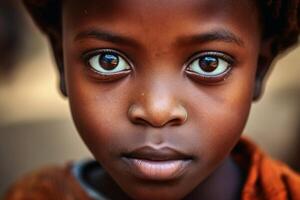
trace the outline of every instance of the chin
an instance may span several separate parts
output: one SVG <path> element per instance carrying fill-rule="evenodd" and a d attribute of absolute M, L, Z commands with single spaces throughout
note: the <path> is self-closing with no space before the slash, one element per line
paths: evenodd
<path fill-rule="evenodd" d="M 177 190 L 171 189 L 169 188 L 171 187 L 166 186 L 162 189 L 163 188 L 156 189 L 144 187 L 135 188 L 137 189 L 132 193 L 128 194 L 132 199 L 139 200 L 152 200 L 156 199 L 163 200 L 177 200 L 184 198 L 184 196 L 186 196 L 188 192 L 181 191 L 181 189 L 175 189 Z"/>
<path fill-rule="evenodd" d="M 137 200 L 152 200 L 156 199 L 163 200 L 177 200 L 182 199 L 186 196 L 193 191 L 195 183 L 190 181 L 181 179 L 177 179 L 177 180 L 168 181 L 164 181 L 134 180 L 129 181 L 131 182 L 122 183 L 118 184 L 124 192 L 126 190 L 126 194 L 131 198 Z"/>

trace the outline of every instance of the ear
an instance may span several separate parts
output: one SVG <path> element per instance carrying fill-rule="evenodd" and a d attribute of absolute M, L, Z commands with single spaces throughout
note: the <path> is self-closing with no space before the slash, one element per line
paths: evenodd
<path fill-rule="evenodd" d="M 64 68 L 63 53 L 62 42 L 62 38 L 61 34 L 56 32 L 50 33 L 48 31 L 48 35 L 49 39 L 53 52 L 54 57 L 58 68 L 59 74 L 59 84 L 60 90 L 63 96 L 67 97 L 67 93 Z"/>
<path fill-rule="evenodd" d="M 273 46 L 275 40 L 274 38 L 271 38 L 267 39 L 263 39 L 260 49 L 260 53 L 258 59 L 256 73 L 254 90 L 253 97 L 253 101 L 254 101 L 258 100 L 263 92 L 264 87 L 264 83 L 267 75 L 270 70 L 273 61 L 275 57 L 274 47 Z"/>

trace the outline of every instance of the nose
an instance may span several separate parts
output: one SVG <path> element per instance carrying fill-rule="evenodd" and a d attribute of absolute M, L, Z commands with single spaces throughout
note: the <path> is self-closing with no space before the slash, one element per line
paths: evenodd
<path fill-rule="evenodd" d="M 187 111 L 184 106 L 179 103 L 172 95 L 165 93 L 161 94 L 158 92 L 154 94 L 148 91 L 148 94 L 142 93 L 141 96 L 141 101 L 131 105 L 128 111 L 128 117 L 132 123 L 137 124 L 148 126 L 157 127 L 155 128 L 163 127 L 168 125 L 171 126 L 182 125 L 187 121 L 188 115 Z"/>

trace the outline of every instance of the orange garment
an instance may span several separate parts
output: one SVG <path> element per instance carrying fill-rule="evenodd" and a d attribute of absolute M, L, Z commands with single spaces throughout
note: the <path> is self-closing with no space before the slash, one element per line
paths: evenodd
<path fill-rule="evenodd" d="M 247 176 L 241 195 L 241 200 L 300 200 L 300 176 L 294 172 L 285 165 L 277 161 L 271 159 L 261 151 L 253 143 L 246 139 L 242 138 L 232 152 L 232 156 L 239 166 L 246 172 Z M 5 200 L 58 200 L 92 200 L 76 180 L 71 172 L 72 164 L 68 164 L 63 167 L 52 167 L 32 173 L 15 184 L 8 192 L 5 198 Z"/>
<path fill-rule="evenodd" d="M 243 200 L 300 200 L 300 175 L 293 171 L 287 166 L 279 161 L 273 160 L 263 152 L 254 144 L 250 141 L 244 138 L 243 138 L 234 149 L 232 153 L 233 158 L 242 169 L 247 172 L 247 177 L 242 191 L 241 198 Z"/>

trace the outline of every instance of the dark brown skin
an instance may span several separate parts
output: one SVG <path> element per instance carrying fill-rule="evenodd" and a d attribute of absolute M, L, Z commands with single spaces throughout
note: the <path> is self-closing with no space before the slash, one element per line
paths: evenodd
<path fill-rule="evenodd" d="M 96 181 L 108 183 L 110 189 L 100 189 L 109 196 L 122 199 L 126 196 L 136 199 L 181 199 L 185 197 L 189 199 L 238 199 L 242 184 L 242 174 L 229 155 L 239 138 L 246 123 L 252 100 L 258 59 L 266 51 L 260 37 L 261 33 L 257 8 L 250 0 L 233 1 L 227 0 L 116 0 L 104 1 L 96 0 L 74 1 L 64 1 L 63 12 L 63 35 L 62 39 L 67 90 L 73 117 L 79 133 L 95 157 L 102 165 L 108 174 Z M 160 181 L 135 177 L 122 158 L 123 154 L 145 145 L 159 147 L 168 146 L 193 158 L 184 173 L 175 179 Z M 102 49 L 114 49 L 108 56 L 125 60 L 127 68 L 124 68 L 117 73 L 101 74 L 93 66 L 90 61 L 98 55 L 103 55 Z M 210 73 L 219 63 L 213 62 L 207 68 L 205 60 L 222 59 L 226 65 L 226 70 L 214 77 L 204 77 L 190 68 L 194 62 L 199 69 L 197 59 L 201 60 L 203 69 Z M 110 65 L 102 59 L 103 69 L 116 69 L 116 58 Z"/>

